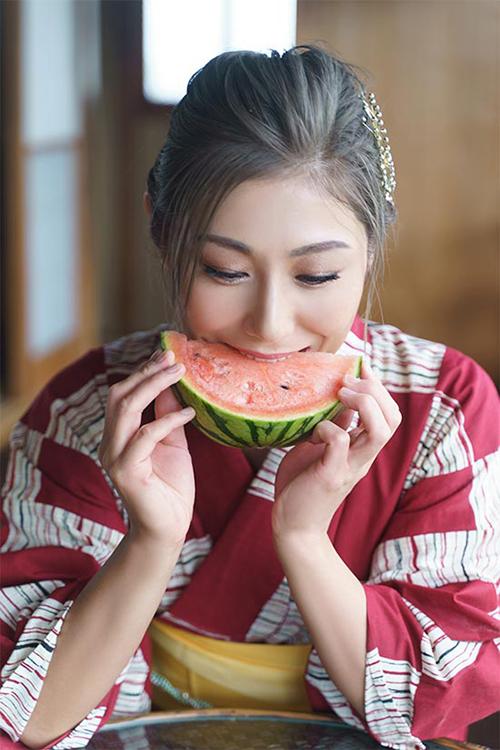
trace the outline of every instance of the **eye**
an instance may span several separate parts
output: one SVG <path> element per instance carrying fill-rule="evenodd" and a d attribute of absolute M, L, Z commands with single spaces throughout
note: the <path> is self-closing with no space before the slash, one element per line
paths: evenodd
<path fill-rule="evenodd" d="M 227 272 L 221 271 L 205 264 L 202 265 L 203 271 L 208 275 L 220 279 L 225 283 L 232 283 L 249 275 L 243 272 Z M 306 275 L 300 275 L 296 277 L 300 282 L 310 286 L 320 285 L 340 278 L 339 273 L 333 273 L 331 274 L 318 276 Z"/>
<path fill-rule="evenodd" d="M 334 280 L 338 280 L 340 277 L 338 273 L 331 274 L 319 276 L 315 276 L 301 275 L 296 278 L 302 282 L 312 286 L 317 285 L 323 284 Z"/>
<path fill-rule="evenodd" d="M 207 275 L 218 278 L 223 280 L 227 283 L 231 283 L 237 280 L 246 276 L 248 274 L 241 272 L 224 272 L 207 265 L 203 265 L 203 270 Z"/>

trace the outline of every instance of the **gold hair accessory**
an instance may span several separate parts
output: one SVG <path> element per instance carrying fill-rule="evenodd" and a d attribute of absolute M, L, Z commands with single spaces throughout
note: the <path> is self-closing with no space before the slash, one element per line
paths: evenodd
<path fill-rule="evenodd" d="M 379 161 L 382 177 L 382 185 L 386 200 L 394 207 L 394 199 L 393 197 L 396 185 L 395 170 L 387 132 L 382 117 L 382 113 L 373 93 L 369 93 L 367 99 L 364 92 L 360 96 L 362 100 L 365 113 L 362 120 L 367 129 L 374 135 L 379 155 Z"/>

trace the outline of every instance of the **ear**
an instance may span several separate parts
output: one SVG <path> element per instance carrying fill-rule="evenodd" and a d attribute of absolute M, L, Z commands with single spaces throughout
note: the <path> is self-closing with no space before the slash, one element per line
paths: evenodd
<path fill-rule="evenodd" d="M 146 214 L 148 216 L 149 220 L 151 220 L 152 214 L 152 203 L 151 198 L 148 192 L 146 190 L 143 195 L 143 203 Z"/>

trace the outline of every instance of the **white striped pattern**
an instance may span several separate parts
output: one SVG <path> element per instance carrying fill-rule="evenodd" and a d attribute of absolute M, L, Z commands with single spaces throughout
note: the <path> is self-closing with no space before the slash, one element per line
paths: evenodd
<path fill-rule="evenodd" d="M 469 501 L 473 511 L 477 528 L 486 531 L 496 530 L 500 534 L 500 450 L 475 462 L 472 467 L 473 479 Z M 497 555 L 500 554 L 499 544 L 496 548 Z"/>
<path fill-rule="evenodd" d="M 130 715 L 135 713 L 151 711 L 151 701 L 145 690 L 145 685 L 149 672 L 149 668 L 141 649 L 139 648 L 128 663 L 117 679 L 115 684 L 120 684 L 120 688 L 113 711 L 112 718 L 116 718 Z"/>
<path fill-rule="evenodd" d="M 474 462 L 473 448 L 465 430 L 463 413 L 458 402 L 438 390 L 433 397 L 429 415 L 419 441 L 417 450 L 404 483 L 404 489 L 407 490 L 421 479 L 443 475 L 460 470 L 469 466 Z"/>
<path fill-rule="evenodd" d="M 413 614 L 423 630 L 421 643 L 422 673 L 439 681 L 449 681 L 464 669 L 475 661 L 482 643 L 477 641 L 470 642 L 466 641 L 455 641 L 448 637 L 433 621 L 410 602 L 403 597 L 403 601 Z"/>
<path fill-rule="evenodd" d="M 212 547 L 212 539 L 208 534 L 203 537 L 190 539 L 185 542 L 175 566 L 167 588 L 161 600 L 157 610 L 157 615 L 163 614 L 168 608 L 178 597 L 184 588 L 189 584 L 194 573 L 208 555 Z"/>
<path fill-rule="evenodd" d="M 45 434 L 47 438 L 52 439 L 57 443 L 81 452 L 87 455 L 95 456 L 101 440 L 104 426 L 104 405 L 102 399 L 106 399 L 107 386 L 103 374 L 94 380 L 90 380 L 80 388 L 64 399 L 56 399 L 51 403 L 50 420 Z"/>
<path fill-rule="evenodd" d="M 321 662 L 317 651 L 313 649 L 309 658 L 306 675 L 306 681 L 318 690 L 335 713 L 344 721 L 348 724 L 358 729 L 364 729 L 363 725 L 357 716 L 355 715 L 345 697 L 328 675 Z"/>
<path fill-rule="evenodd" d="M 431 588 L 470 577 L 491 580 L 494 548 L 493 529 L 499 526 L 496 499 L 500 482 L 493 469 L 494 456 L 476 462 L 466 431 L 459 403 L 436 389 L 445 346 L 408 336 L 392 326 L 368 323 L 373 344 L 368 344 L 365 354 L 386 387 L 393 392 L 433 393 L 433 399 L 429 417 L 404 488 L 408 489 L 424 477 L 438 476 L 472 465 L 474 477 L 470 498 L 478 531 L 462 531 L 414 536 L 415 560 L 410 538 L 391 540 L 377 547 L 369 582 L 374 584 L 403 579 Z M 42 435 L 19 424 L 12 434 L 13 460 L 7 471 L 6 488 L 18 483 L 5 510 L 13 517 L 5 549 L 21 549 L 43 543 L 79 547 L 103 565 L 123 536 L 60 508 L 35 503 L 40 480 L 36 466 Z M 7 588 L 0 600 L 0 615 L 13 628 L 20 617 L 32 616 L 2 672 L 6 679 L 0 694 L 0 708 L 5 707 L 4 716 L 15 716 L 15 729 L 0 727 L 16 740 L 34 708 L 63 620 L 72 602 L 58 603 L 49 596 L 62 582 L 48 581 Z M 52 402 L 47 436 L 96 460 L 102 432 L 108 388 L 107 377 L 130 375 L 149 356 L 158 343 L 163 324 L 152 331 L 129 335 L 104 347 L 107 374 L 99 374 L 66 399 Z M 414 698 L 421 674 L 407 662 L 387 659 L 374 648 L 366 657 L 366 706 L 368 726 L 384 745 L 403 750 L 425 747 L 410 733 Z M 421 646 L 425 674 L 442 681 L 450 679 L 476 659 L 478 644 L 452 641 L 424 614 L 409 602 L 405 602 L 424 629 Z M 309 637 L 285 578 L 249 629 L 245 640 L 278 643 L 309 642 Z M 168 610 L 209 552 L 213 542 L 208 536 L 186 542 L 157 613 L 173 623 Z M 113 716 L 123 716 L 149 709 L 149 701 L 144 689 L 148 668 L 140 649 L 132 658 L 119 677 L 120 690 Z M 313 649 L 305 678 L 321 692 L 336 714 L 353 726 L 362 727 L 342 693 L 334 685 Z M 248 490 L 253 495 L 273 502 L 276 472 L 288 449 L 271 449 Z M 54 750 L 85 746 L 101 721 L 105 708 L 98 705 Z M 363 353 L 365 343 L 351 332 L 337 353 L 341 354 Z M 103 472 L 125 521 L 127 517 L 123 503 L 110 478 Z M 12 688 L 14 675 L 22 684 L 15 684 L 17 702 Z M 142 750 L 142 737 L 138 735 L 138 750 Z M 198 629 L 203 635 L 215 635 Z M 178 622 L 191 629 L 189 623 Z"/>
<path fill-rule="evenodd" d="M 372 340 L 370 364 L 374 372 L 382 381 L 388 389 L 394 392 L 417 392 L 424 393 L 433 392 L 436 387 L 443 358 L 446 349 L 444 345 L 432 342 L 405 334 L 393 326 L 375 323 L 369 323 L 369 330 Z"/>
<path fill-rule="evenodd" d="M 249 642 L 282 643 L 294 644 L 298 643 L 303 644 L 311 642 L 310 636 L 305 626 L 301 615 L 295 602 L 292 598 L 287 580 L 285 578 L 259 613 L 246 635 L 245 640 Z"/>
<path fill-rule="evenodd" d="M 13 629 L 15 629 L 17 622 L 22 619 L 29 617 L 40 604 L 57 589 L 64 585 L 64 581 L 52 580 L 46 580 L 38 582 L 31 582 L 4 588 L 0 590 L 0 619 Z M 6 676 L 5 669 L 6 665 L 2 671 L 2 678 Z"/>
<path fill-rule="evenodd" d="M 474 513 L 476 529 L 423 534 L 387 540 L 377 547 L 374 553 L 368 582 L 374 584 L 397 580 L 401 580 L 433 588 L 452 583 L 480 580 L 495 584 L 500 578 L 500 451 L 473 463 L 471 488 L 468 500 Z"/>
<path fill-rule="evenodd" d="M 262 465 L 259 469 L 248 488 L 247 492 L 252 495 L 274 502 L 275 494 L 275 481 L 277 472 L 280 464 L 287 452 L 291 450 L 294 446 L 290 446 L 285 448 L 270 448 Z"/>
<path fill-rule="evenodd" d="M 33 464 L 20 447 L 23 436 L 27 439 L 26 449 L 35 457 L 38 453 L 41 440 L 40 434 L 26 429 L 19 424 L 13 432 L 12 438 L 13 442 L 7 470 L 6 478 L 2 492 L 4 499 L 4 511 L 9 521 L 7 538 L 1 548 L 1 552 L 18 549 L 22 549 L 29 546 L 29 535 L 24 527 L 30 517 L 30 512 L 36 505 L 35 500 L 40 491 L 41 483 L 40 472 L 34 468 Z"/>
<path fill-rule="evenodd" d="M 123 538 L 122 533 L 103 525 L 85 518 L 62 508 L 43 503 L 24 500 L 17 503 L 10 497 L 5 504 L 5 508 L 9 515 L 11 528 L 17 529 L 17 536 L 11 532 L 1 551 L 12 551 L 32 547 L 55 546 L 81 550 L 92 556 L 100 565 L 104 564 Z"/>
<path fill-rule="evenodd" d="M 72 601 L 63 604 L 49 596 L 38 602 L 38 606 L 27 605 L 26 609 L 31 611 L 31 616 L 5 664 L 1 672 L 2 680 L 9 680 L 18 668 L 24 669 L 23 660 L 34 658 L 44 657 L 50 652 L 50 648 L 40 650 L 39 646 L 45 642 L 50 646 L 55 633 L 57 635 L 63 620 Z M 34 652 L 34 648 L 38 650 L 38 657 Z M 47 667 L 50 660 L 48 656 Z M 45 660 L 41 658 L 41 663 Z"/>
<path fill-rule="evenodd" d="M 161 324 L 153 329 L 145 331 L 140 331 L 128 334 L 118 339 L 104 345 L 106 369 L 109 374 L 129 374 L 138 368 L 138 366 L 152 355 L 154 350 L 160 346 L 160 332 L 171 327 L 167 324 Z"/>
<path fill-rule="evenodd" d="M 486 531 L 465 531 L 430 533 L 388 540 L 378 545 L 373 556 L 368 583 L 379 584 L 397 580 L 431 588 L 436 588 L 447 584 L 479 580 L 494 583 L 498 580 L 500 561 L 500 550 L 497 543 L 496 555 L 494 555 L 494 530 Z"/>
<path fill-rule="evenodd" d="M 14 741 L 18 741 L 26 726 L 37 701 L 65 618 L 73 602 L 69 600 L 63 604 L 47 596 L 39 605 L 26 625 L 2 671 L 2 687 L 0 691 L 0 727 Z M 123 716 L 150 710 L 150 700 L 145 690 L 145 684 L 149 669 L 140 648 L 130 660 L 115 682 L 121 685 L 112 716 Z M 54 746 L 54 750 L 62 748 L 84 747 L 98 728 L 106 709 L 106 706 L 98 706 L 90 712 L 86 718 L 75 727 L 69 735 Z M 12 722 L 12 726 L 2 720 L 2 716 L 8 716 Z M 13 587 L 7 590 L 10 592 L 21 587 Z M 55 589 L 54 582 L 43 582 L 49 584 Z M 31 604 L 25 606 L 31 611 Z"/>
<path fill-rule="evenodd" d="M 388 659 L 381 656 L 376 647 L 367 653 L 365 675 L 365 719 L 371 731 L 383 745 L 398 750 L 425 750 L 425 746 L 411 731 L 414 697 L 420 681 L 420 673 L 408 661 Z"/>
<path fill-rule="evenodd" d="M 19 455 L 25 459 L 27 458 L 32 464 L 36 464 L 38 460 L 42 442 L 43 436 L 40 432 L 31 429 L 21 422 L 17 422 L 10 434 L 10 441 L 11 455 Z M 6 475 L 6 479 L 3 488 L 2 493 L 9 491 L 19 480 L 18 466 L 9 466 Z M 21 470 L 21 476 L 24 476 L 24 471 Z"/>
<path fill-rule="evenodd" d="M 53 746 L 52 750 L 70 750 L 73 748 L 81 748 L 86 746 L 99 727 L 106 710 L 106 706 L 99 706 L 91 711 L 65 738 Z"/>
<path fill-rule="evenodd" d="M 372 348 L 371 344 L 367 341 L 365 351 L 365 344 L 363 338 L 358 337 L 353 331 L 349 331 L 347 337 L 335 353 L 338 355 L 349 356 L 363 355 L 369 358 L 371 356 Z"/>
<path fill-rule="evenodd" d="M 26 726 L 37 701 L 65 617 L 72 602 L 62 603 L 48 597 L 37 609 L 19 639 L 2 672 L 3 683 L 0 692 L 0 728 L 14 741 L 18 741 Z M 10 725 L 2 717 L 9 717 Z"/>

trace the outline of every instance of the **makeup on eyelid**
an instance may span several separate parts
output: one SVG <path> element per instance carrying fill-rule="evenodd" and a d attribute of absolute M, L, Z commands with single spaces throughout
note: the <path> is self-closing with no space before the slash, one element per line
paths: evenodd
<path fill-rule="evenodd" d="M 300 275 L 307 276 L 327 276 L 335 274 L 342 274 L 344 263 L 335 263 L 335 265 L 326 257 L 318 256 L 315 263 L 300 261 L 290 262 L 288 270 L 296 276 Z M 226 264 L 223 250 L 220 257 L 215 257 L 210 253 L 204 253 L 200 259 L 199 266 L 203 269 L 207 267 L 222 273 L 237 274 L 250 274 L 254 269 L 252 262 L 245 262 L 245 258 L 236 266 L 232 257 Z"/>
<path fill-rule="evenodd" d="M 251 275 L 246 272 L 227 271 L 216 268 L 207 264 L 202 264 L 201 269 L 204 274 L 218 282 L 227 286 L 236 285 Z M 330 282 L 340 280 L 340 275 L 336 272 L 331 273 L 307 274 L 295 274 L 294 279 L 301 284 L 308 287 L 318 287 L 323 286 Z"/>

